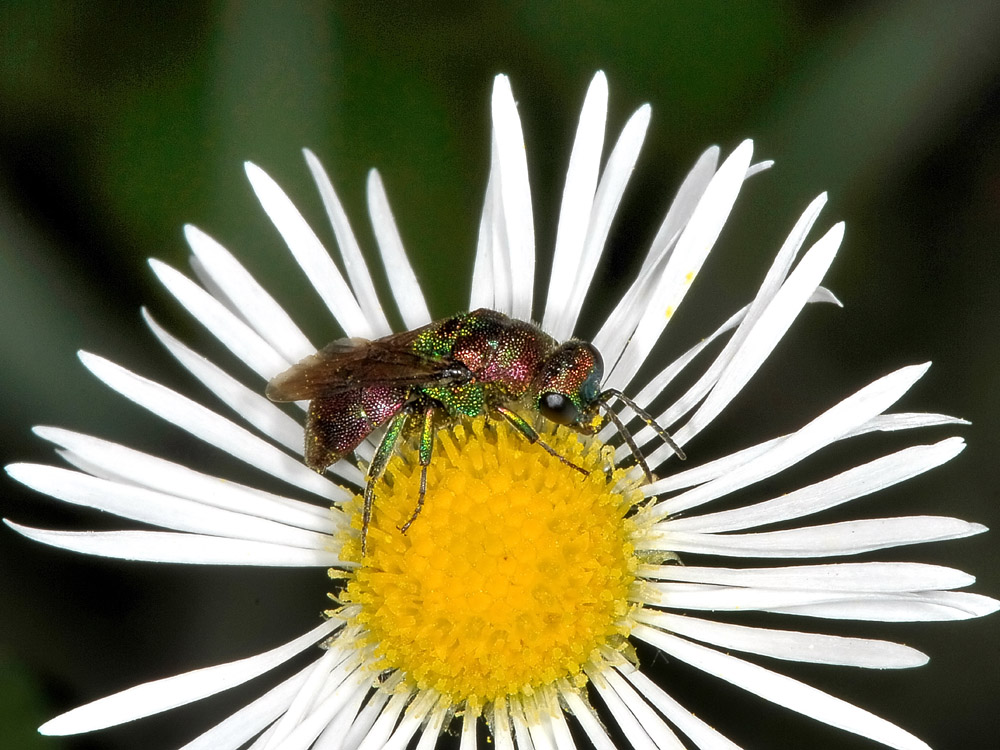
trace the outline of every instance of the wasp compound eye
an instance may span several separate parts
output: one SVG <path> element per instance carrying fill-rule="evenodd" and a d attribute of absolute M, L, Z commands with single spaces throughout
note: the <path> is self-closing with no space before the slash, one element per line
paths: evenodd
<path fill-rule="evenodd" d="M 548 392 L 540 396 L 538 404 L 539 412 L 548 419 L 562 425 L 568 425 L 577 424 L 580 419 L 580 411 L 570 398 L 563 394 L 554 392 Z"/>

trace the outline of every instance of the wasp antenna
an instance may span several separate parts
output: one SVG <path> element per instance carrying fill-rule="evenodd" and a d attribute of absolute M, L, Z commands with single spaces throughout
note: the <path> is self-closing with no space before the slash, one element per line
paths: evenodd
<path fill-rule="evenodd" d="M 607 414 L 614 423 L 629 447 L 633 455 L 641 466 L 645 475 L 648 484 L 653 482 L 653 477 L 648 465 L 628 429 L 618 416 L 605 400 L 598 399 L 598 403 L 602 406 Z"/>
<path fill-rule="evenodd" d="M 617 389 L 606 389 L 600 396 L 598 400 L 603 403 L 613 397 L 617 397 L 636 413 L 646 425 L 652 428 L 666 445 L 671 448 L 680 460 L 686 460 L 686 454 L 664 429 L 656 422 L 648 412 L 637 404 L 633 400 Z M 614 419 L 616 425 L 620 425 L 620 420 Z M 608 408 L 608 414 L 614 413 Z"/>

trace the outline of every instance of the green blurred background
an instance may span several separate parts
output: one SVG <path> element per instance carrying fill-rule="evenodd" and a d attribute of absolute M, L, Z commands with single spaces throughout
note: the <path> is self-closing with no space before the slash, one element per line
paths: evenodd
<path fill-rule="evenodd" d="M 288 191 L 325 240 L 331 235 L 300 153 L 312 147 L 330 171 L 365 247 L 373 247 L 363 196 L 367 168 L 380 168 L 407 247 L 436 317 L 464 309 L 488 161 L 489 93 L 496 72 L 510 74 L 526 134 L 541 268 L 547 273 L 566 161 L 583 95 L 596 68 L 608 72 L 612 134 L 641 102 L 652 103 L 653 123 L 615 226 L 598 290 L 620 293 L 634 272 L 680 179 L 704 147 L 754 137 L 757 157 L 776 159 L 776 168 L 750 182 L 718 247 L 672 325 L 659 358 L 680 352 L 746 302 L 796 216 L 821 189 L 831 194 L 819 231 L 843 217 L 847 236 L 827 283 L 847 306 L 810 308 L 745 393 L 688 452 L 707 459 L 796 427 L 845 395 L 896 366 L 932 359 L 936 364 L 901 406 L 969 417 L 967 451 L 943 469 L 855 505 L 853 516 L 938 512 L 998 526 L 998 239 L 1000 235 L 1000 4 L 993 2 L 800 2 L 294 3 L 125 4 L 5 0 L 0 6 L 0 380 L 4 461 L 55 461 L 30 426 L 56 424 L 100 435 L 247 481 L 252 475 L 115 395 L 89 376 L 74 355 L 79 347 L 95 351 L 207 401 L 209 397 L 154 343 L 137 314 L 141 304 L 201 351 L 233 364 L 159 287 L 145 262 L 152 255 L 188 270 L 181 225 L 194 222 L 232 249 L 320 342 L 337 336 L 306 289 L 244 180 L 242 161 L 257 161 Z M 128 565 L 44 549 L 6 531 L 0 538 L 0 744 L 5 749 L 176 747 L 263 690 L 263 681 L 195 706 L 87 738 L 37 738 L 33 727 L 56 712 L 141 681 L 255 653 L 307 629 L 325 603 L 326 580 L 313 572 Z M 900 639 L 931 654 L 929 667 L 884 674 L 777 664 L 778 668 L 895 720 L 937 748 L 989 748 L 1000 734 L 1000 619 L 876 627 L 794 620 L 777 625 Z M 747 747 L 871 748 L 875 745 L 787 713 L 660 658 L 652 667 L 681 701 Z M 937 440 L 955 430 L 873 437 L 828 452 L 786 482 L 752 489 L 735 501 L 757 500 L 907 444 Z M 979 576 L 978 592 L 1000 595 L 996 533 L 960 542 L 876 556 L 953 564 Z M 24 523 L 61 528 L 116 528 L 115 520 L 74 511 L 2 478 L 2 514 Z M 615 297 L 596 293 L 578 334 L 590 336 Z"/>

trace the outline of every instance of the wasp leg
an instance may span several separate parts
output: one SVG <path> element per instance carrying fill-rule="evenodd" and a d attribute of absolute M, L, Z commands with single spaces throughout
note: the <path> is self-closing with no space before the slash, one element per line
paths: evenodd
<path fill-rule="evenodd" d="M 369 465 L 363 499 L 363 510 L 361 540 L 362 556 L 366 554 L 367 536 L 371 519 L 375 485 L 383 473 L 410 415 L 408 410 L 404 409 L 397 414 L 389 423 L 387 430 L 374 455 Z"/>
<path fill-rule="evenodd" d="M 505 407 L 497 405 L 492 407 L 498 412 L 531 443 L 540 445 L 543 448 L 551 455 L 566 465 L 575 469 L 586 476 L 590 474 L 588 471 L 562 456 L 550 446 L 542 440 L 534 428 L 519 415 Z"/>
<path fill-rule="evenodd" d="M 420 488 L 417 503 L 410 517 L 402 526 L 398 527 L 401 532 L 405 533 L 420 513 L 424 504 L 427 479 L 427 469 L 430 464 L 432 455 L 434 435 L 433 424 L 433 415 L 436 408 L 433 404 L 425 407 L 423 426 L 421 432 L 418 451 L 421 470 Z"/>

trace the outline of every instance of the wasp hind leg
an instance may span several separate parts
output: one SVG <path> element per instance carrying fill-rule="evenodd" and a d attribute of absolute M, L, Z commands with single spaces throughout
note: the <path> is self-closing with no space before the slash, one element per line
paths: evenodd
<path fill-rule="evenodd" d="M 551 455 L 564 464 L 578 471 L 585 476 L 589 476 L 589 472 L 560 454 L 543 440 L 531 425 L 519 415 L 503 406 L 492 407 L 498 412 L 519 432 L 532 444 L 538 444 Z"/>
<path fill-rule="evenodd" d="M 363 497 L 363 508 L 361 538 L 362 557 L 366 554 L 368 532 L 371 520 L 375 486 L 384 472 L 390 458 L 401 435 L 410 415 L 408 411 L 404 409 L 397 414 L 389 423 L 388 427 L 369 465 Z"/>
<path fill-rule="evenodd" d="M 416 505 L 409 519 L 402 525 L 398 527 L 401 532 L 405 534 L 421 512 L 425 498 L 427 482 L 427 471 L 431 461 L 434 437 L 433 416 L 435 409 L 433 404 L 424 409 L 424 419 L 419 442 L 418 452 L 421 469 L 421 476 L 419 493 Z"/>

